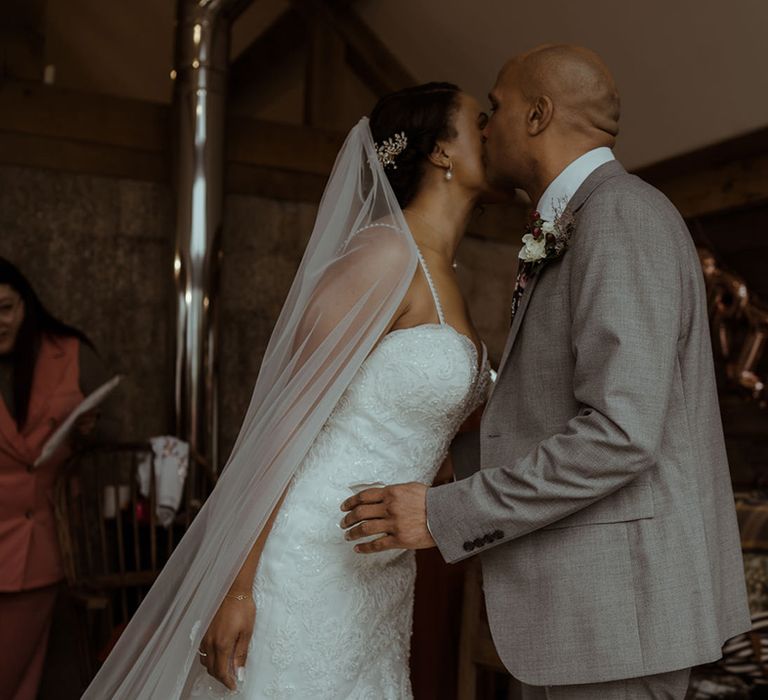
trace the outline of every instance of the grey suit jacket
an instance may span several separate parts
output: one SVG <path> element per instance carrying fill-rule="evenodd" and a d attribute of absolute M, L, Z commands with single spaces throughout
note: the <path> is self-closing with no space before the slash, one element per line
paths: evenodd
<path fill-rule="evenodd" d="M 471 477 L 427 491 L 427 512 L 431 530 L 445 561 L 454 562 L 481 553 L 490 626 L 500 656 L 511 673 L 532 686 L 592 683 L 671 671 L 718 659 L 723 641 L 750 628 L 736 516 L 716 393 L 703 279 L 695 248 L 679 213 L 661 193 L 611 161 L 593 172 L 567 205 L 576 223 L 569 248 L 561 259 L 548 263 L 527 287 L 509 335 L 497 381 L 483 417 L 479 435 L 461 435 L 452 451 L 457 472 L 475 472 Z"/>

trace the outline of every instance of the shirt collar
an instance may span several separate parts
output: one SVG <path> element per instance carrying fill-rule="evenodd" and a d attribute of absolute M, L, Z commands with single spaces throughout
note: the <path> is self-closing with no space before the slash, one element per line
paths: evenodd
<path fill-rule="evenodd" d="M 553 221 L 557 215 L 561 213 L 581 185 L 593 171 L 602 165 L 616 159 L 611 149 L 607 147 L 599 147 L 587 152 L 572 162 L 550 183 L 537 204 L 537 210 L 543 220 Z"/>

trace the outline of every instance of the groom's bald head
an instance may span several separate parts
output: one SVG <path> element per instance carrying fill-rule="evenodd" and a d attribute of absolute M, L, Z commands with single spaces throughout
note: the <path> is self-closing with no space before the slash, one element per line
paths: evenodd
<path fill-rule="evenodd" d="M 604 146 L 613 147 L 618 132 L 619 110 L 619 96 L 611 73 L 597 54 L 588 49 L 570 45 L 544 45 L 513 58 L 504 65 L 489 96 L 494 110 L 485 130 L 487 175 L 492 184 L 501 189 L 523 188 L 532 196 L 564 167 L 580 155 L 596 147 Z"/>
<path fill-rule="evenodd" d="M 537 99 L 547 95 L 552 101 L 555 108 L 554 118 L 566 126 L 591 134 L 606 145 L 612 145 L 617 134 L 620 111 L 619 95 L 611 73 L 597 54 L 589 49 L 572 45 L 543 45 L 510 60 L 504 67 L 499 77 L 499 85 L 508 80 L 516 81 L 528 101 L 532 103 Z"/>

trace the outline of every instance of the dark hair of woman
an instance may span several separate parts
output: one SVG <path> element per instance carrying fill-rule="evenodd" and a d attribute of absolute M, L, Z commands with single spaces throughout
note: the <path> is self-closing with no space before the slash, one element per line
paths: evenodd
<path fill-rule="evenodd" d="M 13 370 L 13 390 L 14 412 L 17 425 L 20 430 L 26 423 L 35 368 L 44 336 L 59 337 L 73 337 L 93 348 L 92 344 L 83 332 L 56 319 L 44 306 L 23 274 L 7 259 L 0 257 L 0 285 L 8 285 L 20 295 L 24 305 L 24 314 L 11 355 Z"/>
<path fill-rule="evenodd" d="M 432 153 L 438 140 L 455 138 L 456 132 L 452 125 L 453 116 L 459 105 L 460 89 L 454 84 L 442 82 L 433 82 L 404 89 L 386 96 L 379 100 L 370 115 L 370 126 L 373 137 L 377 145 L 402 132 L 407 139 L 407 147 L 395 157 L 396 168 L 388 165 L 385 170 L 401 208 L 405 208 L 417 193 L 423 177 L 428 156 Z"/>

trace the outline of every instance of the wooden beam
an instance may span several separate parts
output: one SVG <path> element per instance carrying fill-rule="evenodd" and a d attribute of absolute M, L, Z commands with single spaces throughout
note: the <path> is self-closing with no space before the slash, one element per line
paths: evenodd
<path fill-rule="evenodd" d="M 265 81 L 275 66 L 282 64 L 298 51 L 303 51 L 310 43 L 313 32 L 311 28 L 316 23 L 317 17 L 311 8 L 300 6 L 290 6 L 235 59 L 230 66 L 229 85 L 230 101 L 238 102 L 246 92 L 257 89 L 260 83 Z M 345 9 L 355 0 L 333 0 L 335 9 Z"/>
<path fill-rule="evenodd" d="M 768 127 L 639 169 L 636 173 L 666 194 L 686 218 L 692 218 L 721 211 L 768 202 Z"/>
<path fill-rule="evenodd" d="M 73 91 L 30 82 L 7 82 L 0 84 L 0 163 L 153 181 L 170 181 L 170 150 L 169 107 L 141 101 Z"/>
<path fill-rule="evenodd" d="M 10 165 L 57 170 L 70 172 L 157 182 L 170 182 L 170 159 L 167 154 L 118 146 L 23 133 L 0 131 L 0 165 Z"/>
<path fill-rule="evenodd" d="M 313 66 L 305 109 L 311 118 L 306 123 L 335 126 L 332 119 L 317 123 L 313 115 L 319 115 L 338 99 L 338 78 L 335 86 L 330 79 L 316 77 L 319 70 L 329 77 L 340 65 L 340 42 L 316 27 L 322 26 L 345 45 L 345 58 L 350 67 L 375 94 L 382 95 L 417 83 L 415 79 L 351 8 L 352 0 L 293 0 L 293 5 L 288 9 L 232 63 L 230 70 L 229 87 L 231 101 L 238 102 L 248 90 L 253 90 L 275 66 L 285 61 L 298 50 L 310 45 L 309 60 Z M 332 59 L 334 65 L 328 65 L 328 56 Z"/>
<path fill-rule="evenodd" d="M 416 80 L 400 63 L 369 27 L 359 17 L 349 5 L 348 0 L 293 0 L 295 6 L 301 9 L 306 15 L 319 18 L 330 29 L 337 33 L 347 45 L 347 54 L 349 65 L 361 78 L 376 95 L 383 95 L 416 84 Z"/>
<path fill-rule="evenodd" d="M 344 97 L 344 85 L 343 81 L 346 49 L 344 42 L 336 33 L 328 30 L 324 24 L 316 19 L 312 24 L 310 35 L 306 74 L 304 120 L 305 125 L 330 129 L 339 128 L 340 110 Z"/>
<path fill-rule="evenodd" d="M 262 77 L 292 54 L 307 44 L 309 33 L 306 21 L 299 11 L 291 7 L 278 17 L 268 29 L 264 32 L 231 63 L 229 77 L 229 95 L 231 100 L 238 100 L 247 90 L 252 89 Z"/>
<path fill-rule="evenodd" d="M 135 100 L 75 91 L 34 83 L 9 82 L 0 84 L 0 131 L 96 143 L 154 152 L 164 152 L 171 139 L 169 106 Z"/>
<path fill-rule="evenodd" d="M 254 166 L 301 172 L 326 176 L 330 173 L 337 154 L 344 140 L 344 135 L 337 132 L 285 124 L 273 123 L 242 117 L 231 117 L 228 123 L 227 142 L 227 160 Z"/>
<path fill-rule="evenodd" d="M 272 168 L 267 168 L 239 163 L 229 162 L 225 171 L 225 192 L 232 193 L 262 196 L 270 199 L 316 203 L 320 201 L 327 182 L 327 176 Z"/>
<path fill-rule="evenodd" d="M 39 85 L 6 83 L 0 87 L 0 163 L 155 181 L 170 181 L 170 156 L 174 136 L 170 129 L 170 107 L 132 100 L 80 93 Z M 229 190 L 311 201 L 319 198 L 344 137 L 338 132 L 232 116 L 227 123 L 227 180 Z"/>
<path fill-rule="evenodd" d="M 100 176 L 166 183 L 170 183 L 170 158 L 166 155 L 112 146 L 0 131 L 0 166 L 10 165 Z M 243 162 L 228 162 L 225 168 L 225 192 L 261 196 L 266 198 L 291 201 L 319 202 L 327 181 L 327 175 L 316 174 L 255 165 Z"/>
<path fill-rule="evenodd" d="M 667 159 L 645 166 L 635 171 L 640 176 L 650 182 L 673 179 L 686 175 L 696 170 L 722 166 L 760 154 L 768 153 L 768 126 L 734 137 Z"/>
<path fill-rule="evenodd" d="M 685 218 L 692 218 L 723 211 L 768 202 L 768 153 L 717 167 L 695 171 L 687 175 L 657 182 L 658 188 L 668 196 Z"/>

